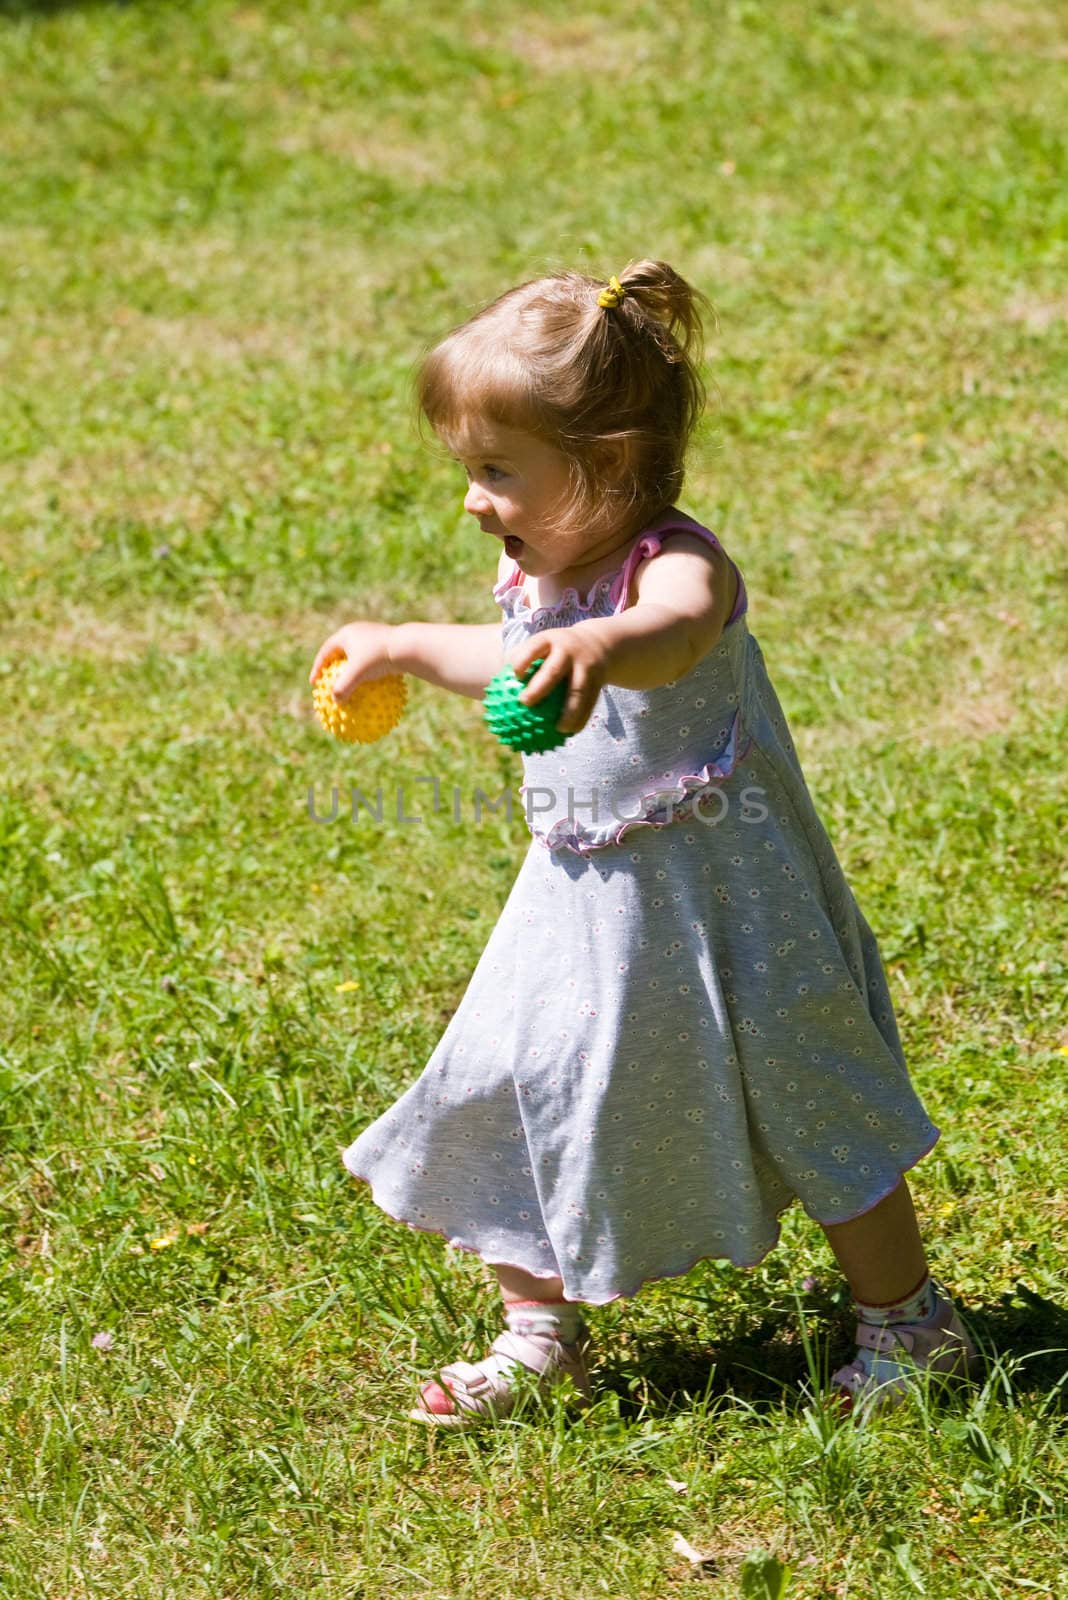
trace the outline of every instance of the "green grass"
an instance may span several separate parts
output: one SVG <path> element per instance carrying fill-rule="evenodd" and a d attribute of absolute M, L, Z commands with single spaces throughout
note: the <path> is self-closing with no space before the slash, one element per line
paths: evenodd
<path fill-rule="evenodd" d="M 1068 1360 L 1064 819 L 1065 272 L 1064 11 L 1052 0 L 604 4 L 277 0 L 62 4 L 0 0 L 0 675 L 7 714 L 0 723 L 0 1150 L 0 1593 L 24 1600 L 114 1597 L 672 1596 L 877 1600 L 1067 1594 L 1063 1382 Z M 415 1076 L 458 1000 L 527 847 L 521 813 L 471 826 L 469 798 L 520 781 L 473 704 L 414 683 L 410 710 L 391 739 L 360 754 L 327 745 L 311 722 L 306 670 L 323 635 L 347 617 L 494 619 L 486 539 L 461 516 L 455 469 L 420 447 L 411 426 L 409 373 L 426 343 L 491 294 L 549 265 L 608 272 L 646 252 L 674 261 L 718 306 L 707 366 L 716 397 L 683 500 L 725 538 L 751 587 L 751 613 L 823 814 L 886 957 L 915 1079 L 945 1136 L 914 1179 L 936 1271 L 967 1304 L 990 1360 L 975 1392 L 918 1403 L 860 1433 L 829 1418 L 798 1387 L 849 1350 L 850 1308 L 818 1229 L 795 1209 L 780 1249 L 749 1274 L 715 1261 L 592 1314 L 603 1352 L 598 1405 L 580 1421 L 558 1412 L 475 1439 L 430 1439 L 402 1419 L 416 1380 L 496 1332 L 495 1297 L 481 1265 L 384 1218 L 341 1170 L 338 1151 Z M 465 797 L 462 822 L 313 825 L 306 790 L 406 784 L 431 771 Z M 714 1559 L 694 1573 L 674 1534 Z"/>

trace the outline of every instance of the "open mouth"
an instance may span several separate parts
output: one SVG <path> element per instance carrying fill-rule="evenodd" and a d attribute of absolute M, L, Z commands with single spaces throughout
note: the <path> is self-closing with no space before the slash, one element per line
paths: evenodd
<path fill-rule="evenodd" d="M 516 558 L 523 547 L 523 541 L 515 536 L 506 536 L 504 543 L 504 547 L 507 554 L 511 557 Z"/>

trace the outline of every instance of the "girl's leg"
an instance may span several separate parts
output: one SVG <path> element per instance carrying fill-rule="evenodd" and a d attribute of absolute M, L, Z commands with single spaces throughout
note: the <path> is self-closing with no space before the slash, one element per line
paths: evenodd
<path fill-rule="evenodd" d="M 943 1372 L 966 1372 L 976 1353 L 952 1303 L 940 1295 L 932 1284 L 908 1184 L 905 1180 L 871 1210 L 845 1223 L 823 1228 L 855 1298 L 858 1315 L 856 1359 L 835 1373 L 832 1381 L 851 1401 L 878 1392 L 879 1402 L 893 1402 L 903 1396 L 918 1367 Z"/>
<path fill-rule="evenodd" d="M 825 1234 L 856 1299 L 871 1305 L 896 1303 L 913 1294 L 929 1272 L 908 1183 L 903 1178 L 897 1188 L 868 1212 L 847 1222 L 824 1227 Z"/>
<path fill-rule="evenodd" d="M 561 1302 L 563 1298 L 563 1279 L 535 1277 L 514 1266 L 500 1264 L 494 1267 L 505 1305 L 515 1301 L 542 1301 Z"/>

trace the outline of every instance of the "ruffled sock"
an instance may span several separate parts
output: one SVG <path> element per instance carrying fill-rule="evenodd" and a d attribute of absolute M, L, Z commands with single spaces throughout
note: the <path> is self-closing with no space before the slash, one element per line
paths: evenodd
<path fill-rule="evenodd" d="M 860 1320 L 872 1325 L 885 1326 L 897 1323 L 922 1323 L 930 1320 L 933 1315 L 937 1301 L 937 1292 L 928 1271 L 910 1293 L 898 1300 L 886 1303 L 867 1303 L 857 1300 L 856 1304 Z"/>
<path fill-rule="evenodd" d="M 898 1300 L 883 1304 L 871 1304 L 856 1300 L 856 1307 L 860 1321 L 870 1326 L 892 1328 L 896 1325 L 929 1325 L 935 1320 L 941 1301 L 929 1273 L 925 1273 L 923 1279 L 906 1295 Z M 912 1369 L 908 1360 L 898 1360 L 891 1354 L 860 1347 L 857 1352 L 856 1360 L 876 1383 L 886 1383 L 906 1376 Z"/>
<path fill-rule="evenodd" d="M 551 1301 L 511 1301 L 504 1304 L 506 1324 L 510 1331 L 533 1339 L 548 1349 L 556 1342 L 571 1346 L 576 1344 L 584 1328 L 580 1304 L 563 1300 Z"/>

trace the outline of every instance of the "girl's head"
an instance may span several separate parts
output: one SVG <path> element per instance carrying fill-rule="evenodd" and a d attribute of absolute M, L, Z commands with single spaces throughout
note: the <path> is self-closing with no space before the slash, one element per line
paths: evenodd
<path fill-rule="evenodd" d="M 450 333 L 427 355 L 418 373 L 418 405 L 435 431 L 471 471 L 482 462 L 484 442 L 512 444 L 521 454 L 524 440 L 541 490 L 539 522 L 530 531 L 574 548 L 593 547 L 636 531 L 679 496 L 686 445 L 705 402 L 699 373 L 703 297 L 664 262 L 645 260 L 628 265 L 615 281 L 619 293 L 601 281 L 571 271 L 543 277 L 510 290 Z M 522 534 L 522 505 L 513 526 L 494 510 L 488 532 Z M 483 523 L 479 504 L 468 504 Z"/>

